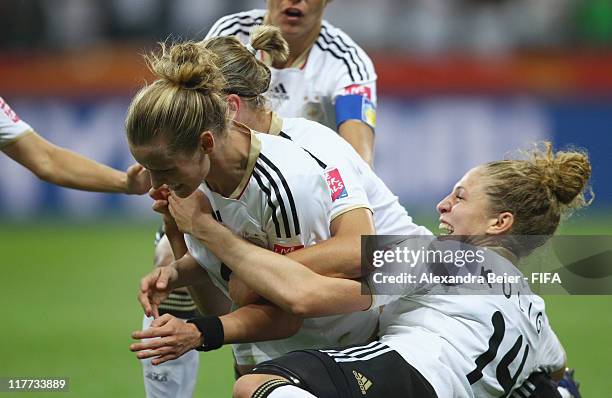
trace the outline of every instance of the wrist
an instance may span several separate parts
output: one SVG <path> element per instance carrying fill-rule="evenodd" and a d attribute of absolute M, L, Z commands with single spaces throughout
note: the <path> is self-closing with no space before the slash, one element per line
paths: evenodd
<path fill-rule="evenodd" d="M 210 351 L 222 347 L 224 340 L 224 329 L 220 318 L 216 316 L 204 316 L 187 320 L 187 323 L 189 323 L 196 327 L 200 334 L 199 342 L 202 344 L 194 348 L 200 351 Z"/>
<path fill-rule="evenodd" d="M 216 222 L 213 216 L 209 213 L 199 213 L 194 221 L 193 226 L 193 234 L 196 238 L 201 240 L 205 240 L 207 236 L 210 236 L 211 232 L 211 226 L 212 228 Z"/>

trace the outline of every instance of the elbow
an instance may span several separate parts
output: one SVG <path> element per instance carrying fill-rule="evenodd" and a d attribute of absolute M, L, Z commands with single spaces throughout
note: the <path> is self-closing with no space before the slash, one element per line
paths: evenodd
<path fill-rule="evenodd" d="M 317 290 L 312 290 L 308 291 L 304 289 L 299 289 L 301 290 L 297 292 L 293 292 L 292 296 L 288 301 L 288 305 L 286 309 L 290 314 L 299 318 L 307 318 L 316 316 L 316 310 L 317 312 L 315 296 L 314 292 Z"/>

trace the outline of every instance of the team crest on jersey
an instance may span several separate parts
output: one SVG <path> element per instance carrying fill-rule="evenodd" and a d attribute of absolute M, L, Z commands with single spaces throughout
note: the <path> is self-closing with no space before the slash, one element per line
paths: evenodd
<path fill-rule="evenodd" d="M 0 97 L 0 108 L 7 116 L 12 122 L 16 123 L 20 121 L 20 119 L 18 116 L 3 99 L 4 98 Z"/>
<path fill-rule="evenodd" d="M 325 175 L 327 183 L 331 191 L 332 197 L 332 202 L 339 199 L 349 196 L 347 190 L 341 175 L 337 168 L 332 168 L 325 171 Z"/>
<path fill-rule="evenodd" d="M 341 95 L 360 95 L 366 97 L 370 102 L 372 98 L 371 93 L 371 89 L 370 87 L 358 84 L 353 84 L 344 88 L 344 89 Z"/>
<path fill-rule="evenodd" d="M 273 250 L 276 253 L 283 255 L 290 253 L 297 250 L 301 249 L 305 246 L 303 245 L 287 246 L 274 243 Z"/>

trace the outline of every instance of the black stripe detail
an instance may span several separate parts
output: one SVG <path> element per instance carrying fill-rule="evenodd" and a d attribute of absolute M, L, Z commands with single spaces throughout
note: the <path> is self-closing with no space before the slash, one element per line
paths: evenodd
<path fill-rule="evenodd" d="M 352 81 L 353 81 L 357 80 L 355 79 L 350 66 L 345 58 L 339 55 L 334 51 L 330 48 L 325 48 L 320 44 L 318 40 L 314 44 L 322 50 L 322 51 L 331 53 L 334 57 L 344 62 L 345 65 L 348 71 L 350 77 Z"/>
<path fill-rule="evenodd" d="M 220 32 L 227 29 L 232 27 L 236 24 L 241 24 L 243 20 L 253 19 L 253 16 L 248 14 L 241 16 L 232 16 L 232 15 L 225 17 L 218 21 L 217 26 L 214 31 L 213 30 L 210 34 L 211 37 L 220 36 Z M 253 20 L 255 21 L 259 19 L 263 21 L 263 17 L 257 17 Z"/>
<path fill-rule="evenodd" d="M 285 237 L 287 238 L 291 237 L 291 231 L 288 217 L 283 198 L 282 198 L 279 187 L 275 180 L 274 180 L 269 172 L 261 164 L 256 162 L 255 166 L 268 180 L 271 186 L 275 193 L 276 199 L 279 205 L 281 210 L 281 214 L 283 221 L 284 225 Z"/>
<path fill-rule="evenodd" d="M 222 263 L 220 269 L 221 278 L 227 282 L 229 282 L 230 277 L 232 273 L 232 270 L 224 263 Z"/>
<path fill-rule="evenodd" d="M 248 23 L 239 23 L 238 26 L 241 32 L 247 33 L 247 37 L 250 33 L 251 32 L 248 32 L 246 28 L 249 28 L 257 25 L 261 25 L 263 21 L 263 20 L 260 21 L 256 20 L 254 22 Z M 236 27 L 235 25 L 222 29 L 219 33 L 218 36 L 228 36 L 235 35 L 235 33 L 233 33 L 229 34 L 225 32 Z"/>
<path fill-rule="evenodd" d="M 217 210 L 213 212 L 216 214 L 216 219 L 217 217 L 218 222 L 222 223 L 223 222 L 220 212 Z"/>
<path fill-rule="evenodd" d="M 362 58 L 359 56 L 359 52 L 356 46 L 347 44 L 340 35 L 334 35 L 329 31 L 328 31 L 327 27 L 323 25 L 321 30 L 321 34 L 325 34 L 338 48 L 345 51 L 349 53 L 351 59 L 357 67 L 359 71 L 365 72 L 367 79 L 369 80 L 371 79 L 370 74 L 366 65 Z M 358 65 L 357 62 L 353 56 L 351 51 L 352 49 L 354 53 L 361 66 Z M 345 47 L 341 48 L 338 41 Z M 360 76 L 364 76 L 360 72 Z"/>
<path fill-rule="evenodd" d="M 269 189 L 264 185 L 258 173 L 254 169 L 253 174 L 261 190 L 267 195 L 268 199 L 268 203 L 272 210 L 272 217 L 275 227 L 277 238 L 281 238 L 280 226 L 278 220 L 276 216 L 276 207 L 271 199 L 271 193 Z"/>
<path fill-rule="evenodd" d="M 327 167 L 327 165 L 319 159 L 308 150 L 305 148 L 301 148 L 305 151 L 315 160 L 322 169 L 326 169 Z"/>
<path fill-rule="evenodd" d="M 282 131 L 279 134 L 279 136 L 284 138 L 287 139 L 292 140 L 292 138 L 288 135 Z"/>
<path fill-rule="evenodd" d="M 339 44 L 328 37 L 321 31 L 318 37 L 323 40 L 327 44 L 329 49 L 333 45 L 339 50 L 342 55 L 344 59 L 350 58 L 350 60 L 362 81 L 366 79 L 365 78 L 362 72 L 362 69 L 353 56 L 353 54 L 350 49 L 342 48 Z"/>
<path fill-rule="evenodd" d="M 273 170 L 274 170 L 280 179 L 282 184 L 285 189 L 293 215 L 293 219 L 295 232 L 296 236 L 300 234 L 300 227 L 295 202 L 292 194 L 288 184 L 286 180 L 279 169 L 264 155 L 260 153 L 259 157 Z"/>

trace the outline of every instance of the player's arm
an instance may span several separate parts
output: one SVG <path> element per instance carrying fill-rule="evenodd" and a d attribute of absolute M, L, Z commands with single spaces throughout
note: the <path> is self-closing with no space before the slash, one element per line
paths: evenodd
<path fill-rule="evenodd" d="M 197 214 L 197 226 L 201 233 L 203 243 L 241 279 L 260 295 L 290 313 L 302 317 L 315 317 L 353 312 L 368 309 L 372 302 L 370 294 L 362 294 L 361 282 L 347 279 L 326 277 L 316 273 L 290 258 L 253 245 L 235 235 L 228 229 L 214 220 L 211 214 Z"/>
<path fill-rule="evenodd" d="M 371 166 L 373 166 L 374 151 L 374 133 L 376 125 L 376 81 L 360 82 L 347 81 L 346 76 L 338 78 L 343 82 L 336 90 L 334 99 L 336 115 L 336 124 L 339 135 L 349 142 L 364 160 Z M 374 66 L 370 65 L 371 73 L 374 74 L 373 67 Z"/>
<path fill-rule="evenodd" d="M 304 265 L 319 274 L 339 278 L 358 278 L 362 276 L 361 267 L 361 235 L 371 235 L 375 233 L 371 209 L 362 207 L 347 212 L 334 219 L 330 225 L 331 238 L 308 247 L 286 254 L 292 259 Z"/>
<path fill-rule="evenodd" d="M 55 145 L 46 140 L 33 131 L 16 140 L 2 149 L 7 155 L 34 173 L 38 178 L 51 183 L 65 187 L 89 191 L 140 194 L 146 193 L 150 185 L 150 179 L 146 170 L 139 165 L 133 166 L 127 174 L 96 162 L 69 150 Z"/>
<path fill-rule="evenodd" d="M 338 126 L 338 134 L 343 137 L 371 167 L 373 166 L 374 156 L 374 131 L 369 125 L 359 120 L 352 119 L 344 122 Z"/>

